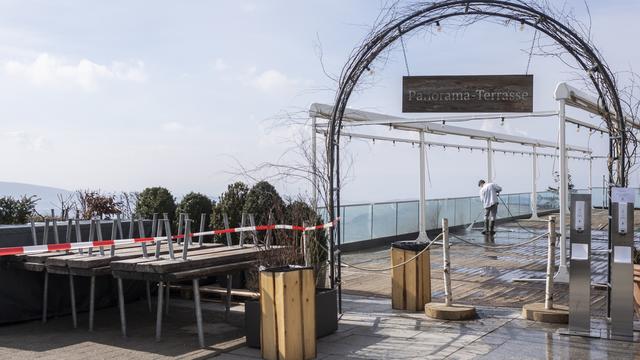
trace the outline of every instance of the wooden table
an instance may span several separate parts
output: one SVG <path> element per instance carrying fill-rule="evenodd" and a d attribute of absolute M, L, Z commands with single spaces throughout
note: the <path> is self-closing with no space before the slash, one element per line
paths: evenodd
<path fill-rule="evenodd" d="M 247 245 L 241 246 L 236 245 L 232 246 L 205 247 L 195 250 L 189 250 L 187 259 L 177 256 L 172 260 L 165 255 L 160 257 L 136 258 L 114 261 L 110 264 L 113 276 L 119 281 L 118 292 L 119 290 L 121 324 L 123 336 L 126 336 L 126 320 L 121 282 L 124 279 L 154 281 L 159 283 L 159 289 L 171 282 L 192 280 L 198 336 L 200 346 L 204 347 L 204 340 L 199 285 L 199 280 L 210 276 L 226 274 L 228 278 L 227 285 L 227 312 L 229 308 L 231 281 L 231 273 L 249 268 L 256 265 L 260 253 L 266 249 L 253 245 Z M 163 291 L 159 290 L 156 315 L 156 340 L 160 342 L 162 327 L 163 301 Z"/>

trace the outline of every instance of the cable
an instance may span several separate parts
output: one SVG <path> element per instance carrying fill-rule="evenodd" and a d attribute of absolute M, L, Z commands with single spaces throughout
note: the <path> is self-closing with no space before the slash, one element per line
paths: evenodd
<path fill-rule="evenodd" d="M 531 230 L 526 228 L 521 225 L 520 224 L 515 217 L 510 211 L 509 207 L 507 205 L 502 199 L 499 195 L 498 197 L 502 203 L 505 207 L 509 215 L 513 218 L 514 218 L 516 224 L 522 229 L 532 234 L 537 234 L 537 232 Z"/>
<path fill-rule="evenodd" d="M 391 270 L 398 267 L 403 266 L 408 263 L 412 261 L 429 249 L 431 245 L 441 238 L 443 234 L 441 232 L 439 235 L 428 243 L 426 247 L 411 258 L 399 264 L 394 265 L 386 268 L 365 268 L 354 265 L 349 264 L 343 261 L 341 262 L 344 266 L 353 268 L 358 270 L 374 272 L 379 272 Z"/>

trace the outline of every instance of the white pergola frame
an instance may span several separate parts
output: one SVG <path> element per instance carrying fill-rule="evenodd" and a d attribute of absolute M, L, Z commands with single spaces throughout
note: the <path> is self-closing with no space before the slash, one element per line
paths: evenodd
<path fill-rule="evenodd" d="M 420 151 L 420 189 L 419 212 L 419 235 L 417 240 L 427 240 L 424 210 L 426 201 L 425 178 L 426 171 L 425 162 L 425 146 L 439 146 L 457 148 L 487 150 L 487 181 L 492 182 L 493 162 L 493 152 L 499 152 L 528 154 L 532 155 L 532 193 L 531 206 L 533 219 L 537 219 L 537 196 L 536 181 L 537 167 L 536 160 L 537 156 L 557 156 L 552 154 L 538 153 L 537 148 L 551 148 L 555 150 L 562 146 L 560 157 L 562 163 L 566 165 L 567 151 L 579 152 L 588 155 L 584 157 L 569 156 L 578 159 L 589 160 L 591 170 L 591 150 L 585 147 L 575 146 L 567 146 L 563 141 L 559 144 L 550 141 L 454 126 L 446 125 L 446 121 L 455 121 L 516 118 L 531 116 L 556 116 L 558 112 L 541 112 L 525 114 L 512 114 L 438 117 L 434 118 L 412 119 L 347 108 L 344 113 L 342 127 L 354 127 L 366 125 L 377 125 L 388 126 L 393 129 L 418 132 L 419 140 L 363 134 L 342 131 L 340 136 L 348 136 L 376 140 L 411 143 L 418 142 Z M 312 137 L 313 171 L 316 175 L 316 133 L 324 134 L 327 123 L 317 123 L 318 118 L 327 120 L 331 119 L 333 107 L 329 105 L 315 103 L 310 106 L 309 113 L 312 121 Z M 469 145 L 424 141 L 425 133 L 466 137 L 475 140 L 484 140 L 488 143 L 486 147 Z M 497 149 L 493 148 L 493 142 L 509 143 L 532 147 L 532 151 L 524 151 Z M 313 194 L 314 207 L 317 207 L 317 180 L 314 175 Z M 580 122 L 579 126 L 587 127 L 587 123 Z M 562 154 L 566 158 L 562 161 Z M 433 124 L 437 121 L 442 124 Z"/>

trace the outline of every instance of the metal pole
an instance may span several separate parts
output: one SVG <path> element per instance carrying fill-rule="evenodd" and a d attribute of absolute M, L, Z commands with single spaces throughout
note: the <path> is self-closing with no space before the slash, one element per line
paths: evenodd
<path fill-rule="evenodd" d="M 49 274 L 45 269 L 44 276 L 43 299 L 42 316 L 42 323 L 46 323 L 47 321 L 47 317 L 48 297 L 48 286 Z"/>
<path fill-rule="evenodd" d="M 418 237 L 415 241 L 421 241 L 426 242 L 428 239 L 426 235 L 425 212 L 426 203 L 425 196 L 426 167 L 425 164 L 424 131 L 419 131 L 419 142 L 420 140 L 419 149 L 420 153 L 419 160 L 420 161 L 419 168 L 420 173 L 419 176 L 420 183 L 419 206 L 419 233 Z"/>
<path fill-rule="evenodd" d="M 200 347 L 204 347 L 204 342 L 203 323 L 201 307 L 199 287 L 199 279 L 192 279 L 193 289 L 193 293 L 194 301 L 196 316 L 197 327 L 198 337 Z"/>
<path fill-rule="evenodd" d="M 161 339 L 162 326 L 163 304 L 163 298 L 164 290 L 163 288 L 164 284 L 161 280 L 158 285 L 158 292 L 156 322 L 156 340 L 158 343 Z"/>
<path fill-rule="evenodd" d="M 91 276 L 90 279 L 90 291 L 89 298 L 90 296 L 89 313 L 89 331 L 93 331 L 94 324 L 95 304 L 95 276 Z"/>
<path fill-rule="evenodd" d="M 52 221 L 53 230 L 54 240 L 55 244 L 59 244 L 59 240 L 58 227 L 57 219 L 53 218 Z"/>
<path fill-rule="evenodd" d="M 487 140 L 487 182 L 489 183 L 493 181 L 493 173 L 492 154 L 492 142 L 491 140 Z"/>
<path fill-rule="evenodd" d="M 225 320 L 228 320 L 229 318 L 230 313 L 231 297 L 232 286 L 233 276 L 232 274 L 227 274 L 226 277 L 227 282 L 226 287 L 225 311 Z"/>
<path fill-rule="evenodd" d="M 533 144 L 532 165 L 532 183 L 531 204 L 531 208 L 532 214 L 531 219 L 538 219 L 537 212 L 537 184 L 536 180 L 537 176 L 537 146 Z"/>
<path fill-rule="evenodd" d="M 77 329 L 77 319 L 76 306 L 75 297 L 74 280 L 73 275 L 69 274 L 70 297 L 71 307 L 72 317 L 73 327 Z"/>
<path fill-rule="evenodd" d="M 188 248 L 191 229 L 190 225 L 191 221 L 185 213 L 185 217 L 183 219 L 184 223 L 185 221 L 184 233 L 183 244 L 183 248 L 182 259 L 186 261 L 187 260 L 188 252 Z"/>
<path fill-rule="evenodd" d="M 444 285 L 445 297 L 445 306 L 451 306 L 452 302 L 450 268 L 449 245 L 449 238 L 448 219 L 442 219 L 443 249 L 443 259 L 444 263 L 443 272 Z"/>
<path fill-rule="evenodd" d="M 317 125 L 316 117 L 311 117 L 312 127 L 311 147 L 312 155 L 312 203 L 314 208 L 314 212 L 317 213 L 318 207 L 318 202 L 317 195 L 318 197 L 317 160 L 317 145 L 316 123 Z"/>
<path fill-rule="evenodd" d="M 553 309 L 553 274 L 555 266 L 555 245 L 556 241 L 555 224 L 555 217 L 550 215 L 548 222 L 548 230 L 549 234 L 548 239 L 548 254 L 547 269 L 546 278 L 545 301 L 545 309 L 549 310 Z"/>
<path fill-rule="evenodd" d="M 201 233 L 205 231 L 206 214 L 204 213 L 201 214 L 199 232 Z M 198 239 L 198 244 L 201 248 L 203 244 L 203 235 L 200 235 Z"/>
<path fill-rule="evenodd" d="M 589 159 L 589 176 L 588 183 L 589 193 L 592 194 L 592 165 L 593 157 L 590 156 Z"/>
<path fill-rule="evenodd" d="M 123 290 L 123 282 L 122 278 L 117 278 L 118 294 L 119 306 L 120 314 L 121 326 L 122 336 L 126 338 L 126 323 L 125 304 Z"/>
<path fill-rule="evenodd" d="M 303 249 L 303 254 L 305 266 L 309 266 L 311 263 L 309 248 L 309 236 L 306 231 L 302 231 Z M 307 228 L 308 224 L 305 220 L 303 223 L 303 227 Z"/>
<path fill-rule="evenodd" d="M 565 119 L 565 100 L 561 99 L 559 102 L 559 149 L 560 175 L 559 193 L 560 207 L 560 232 L 560 263 L 556 277 L 556 281 L 561 282 L 568 282 L 569 276 L 568 276 L 566 252 L 567 232 L 566 215 L 568 211 L 567 194 L 568 189 L 567 168 L 566 136 L 565 131 L 566 126 Z"/>

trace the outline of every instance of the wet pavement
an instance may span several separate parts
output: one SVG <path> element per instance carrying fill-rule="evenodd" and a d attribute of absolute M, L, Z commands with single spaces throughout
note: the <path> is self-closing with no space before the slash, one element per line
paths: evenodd
<path fill-rule="evenodd" d="M 338 332 L 318 341 L 318 359 L 545 359 L 631 359 L 640 358 L 640 343 L 560 335 L 556 331 L 564 326 L 537 323 L 521 319 L 519 311 L 512 309 L 487 308 L 483 307 L 478 308 L 479 319 L 460 322 L 433 320 L 428 318 L 422 313 L 415 313 L 391 310 L 390 299 L 346 295 L 343 300 L 344 314 L 340 322 Z M 221 355 L 218 359 L 260 359 L 259 350 L 243 347 Z M 594 321 L 593 328 L 602 328 L 606 325 L 601 321 Z"/>

